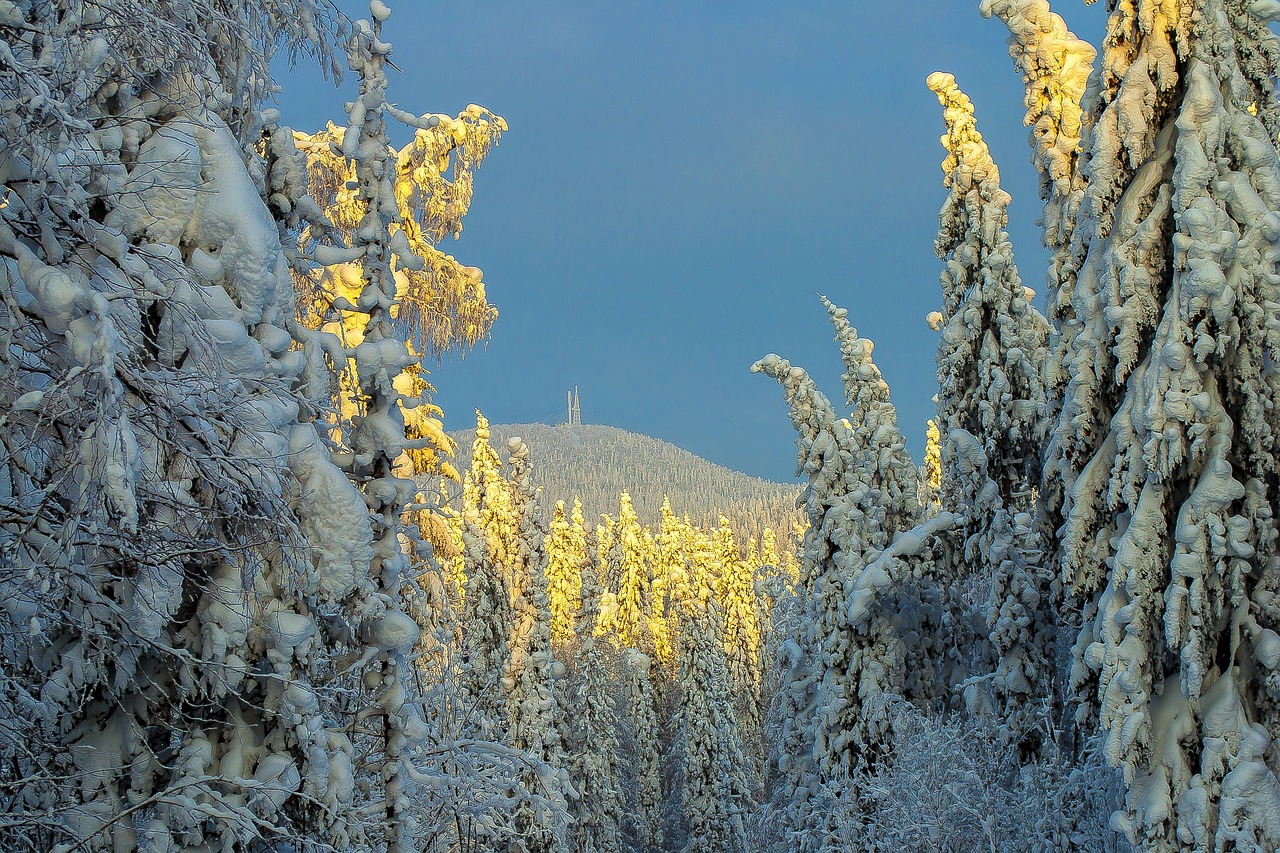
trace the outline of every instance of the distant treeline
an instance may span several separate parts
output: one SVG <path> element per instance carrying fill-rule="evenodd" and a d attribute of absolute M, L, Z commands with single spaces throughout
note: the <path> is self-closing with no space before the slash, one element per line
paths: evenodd
<path fill-rule="evenodd" d="M 597 519 L 603 514 L 617 515 L 620 492 L 629 491 L 640 523 L 657 527 L 664 495 L 668 497 L 674 511 L 699 526 L 715 528 L 721 514 L 730 520 L 735 531 L 746 540 L 757 541 L 766 528 L 777 532 L 780 544 L 795 540 L 795 525 L 803 522 L 804 516 L 795 506 L 801 487 L 755 478 L 710 462 L 667 442 L 605 425 L 492 425 L 492 444 L 501 451 L 510 437 L 520 436 L 531 449 L 533 482 L 540 488 L 545 517 L 550 518 L 556 501 L 580 498 L 586 519 Z M 474 429 L 449 432 L 458 445 L 455 467 L 461 472 L 471 468 L 471 446 L 475 436 Z M 462 487 L 450 483 L 445 493 L 456 498 Z"/>

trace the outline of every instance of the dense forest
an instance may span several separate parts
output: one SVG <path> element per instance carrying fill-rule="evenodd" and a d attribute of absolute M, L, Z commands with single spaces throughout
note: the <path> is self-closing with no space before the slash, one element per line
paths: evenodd
<path fill-rule="evenodd" d="M 460 233 L 478 169 L 508 130 L 504 118 L 474 104 L 454 116 L 403 109 L 390 92 L 394 23 L 383 0 L 352 22 L 323 0 L 0 0 L 0 418 L 0 849 L 46 853 L 442 853 L 702 853 L 880 851 L 1273 851 L 1280 848 L 1280 124 L 1280 4 L 1269 0 L 1107 0 L 1107 34 L 1098 48 L 1078 39 L 1045 0 L 981 0 L 980 12 L 1003 23 L 1024 96 L 1049 260 L 1043 313 L 1020 273 L 1007 232 L 1010 199 L 960 80 L 940 71 L 927 79 L 942 109 L 935 418 L 923 467 L 910 458 L 888 385 L 845 306 L 821 300 L 844 371 L 834 403 L 801 366 L 769 353 L 749 368 L 778 385 L 796 435 L 803 533 L 794 550 L 776 534 L 778 493 L 720 473 L 726 506 L 636 508 L 627 478 L 594 484 L 605 515 L 589 520 L 558 452 L 511 435 L 498 445 L 481 415 L 460 471 L 422 360 L 483 342 L 496 318 L 481 271 L 440 248 Z M 282 125 L 270 61 L 279 51 L 307 57 L 357 83 L 344 120 L 307 134 Z M 456 477 L 458 497 L 442 505 L 429 486 Z M 393 147 L 392 124 L 413 138 Z"/>

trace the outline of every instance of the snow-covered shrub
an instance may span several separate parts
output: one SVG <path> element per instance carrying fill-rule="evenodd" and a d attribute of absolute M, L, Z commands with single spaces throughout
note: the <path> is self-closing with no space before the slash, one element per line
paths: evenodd
<path fill-rule="evenodd" d="M 1089 751 L 1081 764 L 1051 748 L 1035 762 L 1023 763 L 1016 751 L 1010 751 L 999 728 L 984 720 L 955 716 L 937 717 L 925 715 L 903 702 L 886 709 L 894 721 L 893 759 L 873 773 L 859 775 L 857 782 L 867 818 L 848 848 L 887 853 L 949 851 L 990 851 L 994 853 L 1049 853 L 1053 851 L 1087 853 L 1118 853 L 1131 849 L 1122 836 L 1108 828 L 1108 816 L 1120 799 L 1119 775 L 1103 765 L 1100 755 Z M 1051 725 L 1047 714 L 1041 724 Z"/>

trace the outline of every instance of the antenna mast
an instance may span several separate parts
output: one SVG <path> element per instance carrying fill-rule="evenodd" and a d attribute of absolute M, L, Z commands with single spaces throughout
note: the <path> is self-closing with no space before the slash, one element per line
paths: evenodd
<path fill-rule="evenodd" d="M 571 395 L 570 414 L 570 425 L 581 425 L 580 403 L 578 387 L 575 385 Z"/>

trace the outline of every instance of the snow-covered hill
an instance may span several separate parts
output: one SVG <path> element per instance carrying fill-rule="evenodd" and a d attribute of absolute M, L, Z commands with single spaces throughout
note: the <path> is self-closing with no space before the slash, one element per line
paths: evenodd
<path fill-rule="evenodd" d="M 664 495 L 668 496 L 676 513 L 704 526 L 716 526 L 719 514 L 728 517 L 739 534 L 754 538 L 766 527 L 785 532 L 803 515 L 794 508 L 801 487 L 755 478 L 710 462 L 668 442 L 645 435 L 603 425 L 549 425 L 535 424 L 491 425 L 493 446 L 504 456 L 507 440 L 514 435 L 523 438 L 531 450 L 534 483 L 542 488 L 541 496 L 548 513 L 556 500 L 581 498 L 585 518 L 596 519 L 603 513 L 617 514 L 619 494 L 628 490 L 641 523 L 656 526 Z M 458 444 L 456 467 L 463 472 L 470 467 L 474 429 L 449 433 Z"/>

